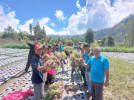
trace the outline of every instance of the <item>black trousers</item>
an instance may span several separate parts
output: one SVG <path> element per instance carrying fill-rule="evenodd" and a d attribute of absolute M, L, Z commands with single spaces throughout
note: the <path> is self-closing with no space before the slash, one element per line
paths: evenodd
<path fill-rule="evenodd" d="M 83 76 L 84 84 L 87 86 L 85 75 L 85 70 L 83 66 L 81 65 L 80 64 L 79 68 L 81 72 L 82 78 Z"/>
<path fill-rule="evenodd" d="M 75 68 L 72 68 L 71 74 L 73 75 L 73 74 L 75 70 Z"/>
<path fill-rule="evenodd" d="M 103 96 L 103 83 L 98 83 L 91 81 L 91 90 L 92 100 L 102 100 Z"/>
<path fill-rule="evenodd" d="M 52 76 L 54 76 L 48 73 L 47 76 L 46 86 L 47 85 L 52 84 Z"/>
<path fill-rule="evenodd" d="M 25 72 L 27 72 L 30 66 L 32 57 L 28 57 L 27 64 L 26 65 Z"/>

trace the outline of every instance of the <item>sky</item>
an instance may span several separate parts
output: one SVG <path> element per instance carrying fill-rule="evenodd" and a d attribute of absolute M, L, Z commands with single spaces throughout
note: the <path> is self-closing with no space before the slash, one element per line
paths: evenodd
<path fill-rule="evenodd" d="M 95 31 L 101 29 L 111 27 L 113 26 L 124 18 L 130 15 L 130 14 L 134 14 L 134 0 L 0 0 L 0 32 L 3 32 L 6 27 L 8 26 L 12 26 L 17 32 L 21 31 L 25 31 L 29 32 L 29 25 L 30 23 L 34 26 L 38 20 L 42 28 L 44 25 L 47 35 L 53 34 L 56 35 L 73 35 L 84 34 L 88 28 L 92 28 Z"/>

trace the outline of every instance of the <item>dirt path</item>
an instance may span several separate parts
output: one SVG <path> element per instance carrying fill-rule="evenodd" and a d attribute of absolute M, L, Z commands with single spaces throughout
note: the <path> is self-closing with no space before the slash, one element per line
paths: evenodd
<path fill-rule="evenodd" d="M 118 59 L 130 62 L 130 63 L 134 63 L 134 53 L 126 53 L 112 52 L 102 52 L 101 54 L 105 56 L 112 57 L 110 58 Z"/>

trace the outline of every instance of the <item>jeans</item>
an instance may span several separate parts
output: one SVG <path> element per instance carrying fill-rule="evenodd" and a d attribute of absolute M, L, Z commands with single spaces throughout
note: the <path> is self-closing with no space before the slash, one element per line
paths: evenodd
<path fill-rule="evenodd" d="M 90 76 L 90 72 L 86 71 L 85 72 L 85 76 L 87 85 L 90 93 L 91 93 L 91 83 Z"/>
<path fill-rule="evenodd" d="M 63 60 L 61 63 L 62 73 L 64 73 L 64 66 L 63 62 L 64 64 Z"/>
<path fill-rule="evenodd" d="M 45 83 L 41 83 L 39 84 L 34 84 L 34 95 L 33 100 L 41 100 L 42 96 L 43 98 L 44 90 L 44 85 L 43 84 Z"/>

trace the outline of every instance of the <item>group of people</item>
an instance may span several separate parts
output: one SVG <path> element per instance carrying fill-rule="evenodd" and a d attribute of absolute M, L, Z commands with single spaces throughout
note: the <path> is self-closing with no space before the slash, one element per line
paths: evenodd
<path fill-rule="evenodd" d="M 100 48 L 98 47 L 94 47 L 92 51 L 90 51 L 90 45 L 88 44 L 83 45 L 83 48 L 81 42 L 77 43 L 77 46 L 74 46 L 74 49 L 81 54 L 81 58 L 84 60 L 79 67 L 79 69 L 83 78 L 84 82 L 84 85 L 88 87 L 88 91 L 90 95 L 91 93 L 92 99 L 93 100 L 102 100 L 103 96 L 103 86 L 108 86 L 109 84 L 109 63 L 108 59 L 100 54 L 101 52 Z M 26 37 L 26 43 L 29 45 L 30 49 L 26 66 L 25 71 L 26 72 L 28 71 L 30 64 L 32 68 L 32 77 L 31 79 L 34 86 L 34 100 L 41 100 L 41 98 L 44 98 L 44 87 L 48 88 L 47 87 L 51 84 L 52 84 L 52 77 L 56 72 L 56 70 L 55 69 L 48 71 L 44 70 L 48 67 L 47 66 L 43 61 L 45 60 L 42 60 L 44 54 L 51 56 L 55 55 L 55 52 L 58 51 L 62 51 L 62 48 L 65 47 L 60 45 L 62 44 L 58 44 L 48 45 L 48 42 L 47 42 L 49 38 L 47 36 L 44 46 L 39 45 L 37 41 L 34 42 L 34 44 L 30 44 L 27 39 Z M 72 68 L 72 76 L 74 72 L 76 70 Z M 44 85 L 43 81 L 44 83 L 45 81 L 45 87 Z"/>
<path fill-rule="evenodd" d="M 74 47 L 76 50 L 77 51 L 80 53 L 82 58 L 83 58 L 84 62 L 85 63 L 82 63 L 79 67 L 79 68 L 81 72 L 82 78 L 83 76 L 84 85 L 88 87 L 88 91 L 90 95 L 91 93 L 92 99 L 93 100 L 102 100 L 103 98 L 103 86 L 106 86 L 106 88 L 109 84 L 109 62 L 107 58 L 101 55 L 101 51 L 99 47 L 94 47 L 92 51 L 90 51 L 90 46 L 89 44 L 85 44 L 82 48 L 82 43 L 80 42 L 76 44 L 78 45 Z M 72 75 L 74 71 L 74 70 L 73 68 L 72 71 Z"/>
<path fill-rule="evenodd" d="M 48 41 L 49 37 L 46 38 L 45 45 L 43 46 L 42 47 L 39 43 L 38 45 L 38 41 L 35 41 L 34 44 L 29 43 L 27 37 L 25 37 L 27 45 L 31 48 L 30 49 L 28 56 L 27 65 L 26 63 L 25 73 L 28 72 L 29 67 L 31 66 L 32 68 L 32 77 L 31 79 L 34 86 L 34 98 L 32 99 L 37 100 L 41 100 L 41 98 L 46 98 L 44 97 L 45 95 L 45 88 L 48 88 L 49 85 L 53 83 L 52 82 L 53 77 L 52 79 L 53 76 L 56 72 L 55 68 L 48 71 L 49 70 L 45 70 L 47 69 L 47 65 L 44 64 L 47 63 L 43 61 L 45 61 L 44 58 L 46 57 L 43 57 L 45 54 L 49 56 L 49 57 L 53 57 L 51 56 L 55 55 L 55 52 L 61 50 L 60 46 L 58 44 L 48 45 Z"/>

